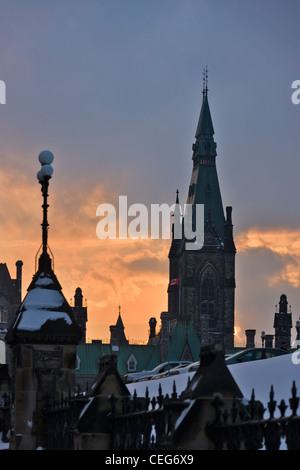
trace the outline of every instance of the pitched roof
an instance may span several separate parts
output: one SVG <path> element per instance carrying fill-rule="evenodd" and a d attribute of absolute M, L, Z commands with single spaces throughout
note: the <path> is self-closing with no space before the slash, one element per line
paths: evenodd
<path fill-rule="evenodd" d="M 221 393 L 225 397 L 230 396 L 243 397 L 242 393 L 230 372 L 225 362 L 223 351 L 218 349 L 216 345 L 213 350 L 209 345 L 205 347 L 201 348 L 200 361 L 200 365 L 189 384 L 183 395 L 186 398 L 196 398 L 208 396 L 212 396 L 216 393 Z"/>
<path fill-rule="evenodd" d="M 18 293 L 16 280 L 12 279 L 11 277 L 7 266 L 6 263 L 0 263 L 0 292 L 7 297 L 8 300 L 12 303 L 16 302 L 16 299 L 18 299 Z"/>
<path fill-rule="evenodd" d="M 198 140 L 203 137 L 211 137 L 214 135 L 214 131 L 210 110 L 207 95 L 207 93 L 203 93 L 203 100 L 201 109 L 199 119 L 195 136 L 196 140 Z"/>
<path fill-rule="evenodd" d="M 160 363 L 160 345 L 147 345 L 125 344 L 120 344 L 117 359 L 117 368 L 120 375 L 124 375 L 128 373 L 127 364 L 128 360 L 133 354 L 137 362 L 137 371 L 147 370 L 151 370 Z M 93 342 L 91 343 L 79 344 L 77 347 L 77 354 L 80 360 L 80 368 L 76 372 L 77 375 L 84 374 L 93 375 L 98 373 L 98 366 L 100 357 L 104 354 L 111 354 L 111 345 L 98 342 Z"/>
<path fill-rule="evenodd" d="M 176 324 L 173 334 L 171 338 L 168 352 L 167 356 L 165 360 L 168 361 L 177 360 L 181 360 L 181 359 L 187 347 L 192 355 L 191 359 L 195 362 L 199 360 L 200 346 L 200 342 L 195 330 L 194 326 L 191 321 L 179 319 Z"/>
<path fill-rule="evenodd" d="M 77 425 L 80 432 L 108 432 L 108 424 L 107 419 L 111 412 L 111 408 L 107 402 L 111 401 L 111 405 L 120 397 L 130 396 L 130 393 L 120 376 L 116 368 L 116 356 L 107 354 L 102 356 L 99 365 L 99 370 L 94 381 L 86 392 L 86 404 L 80 414 Z"/>
<path fill-rule="evenodd" d="M 26 295 L 17 312 L 16 319 L 10 327 L 6 336 L 6 341 L 10 344 L 17 342 L 28 343 L 65 343 L 77 344 L 82 335 L 82 331 L 74 318 L 72 310 L 64 296 L 56 276 L 51 268 L 46 271 L 38 271 L 34 276 Z"/>
<path fill-rule="evenodd" d="M 222 398 L 242 398 L 243 395 L 225 363 L 223 352 L 217 349 L 212 349 L 209 345 L 201 349 L 200 365 L 187 387 L 181 395 L 182 403 L 186 405 L 182 410 L 176 421 L 171 439 L 175 445 L 180 442 L 182 438 L 191 428 L 191 423 L 195 422 L 195 416 L 200 422 L 203 415 L 203 406 L 202 399 L 212 398 L 216 394 L 222 394 Z"/>

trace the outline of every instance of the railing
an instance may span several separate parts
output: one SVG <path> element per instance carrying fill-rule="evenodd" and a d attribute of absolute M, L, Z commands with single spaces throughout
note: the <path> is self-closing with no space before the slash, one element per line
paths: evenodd
<path fill-rule="evenodd" d="M 285 447 L 289 450 L 300 450 L 300 416 L 296 415 L 299 405 L 295 383 L 294 381 L 291 391 L 292 393 L 288 406 L 283 399 L 278 405 L 274 398 L 274 391 L 272 386 L 270 392 L 268 406 L 269 418 L 264 418 L 265 409 L 260 402 L 255 401 L 254 390 L 247 406 L 238 409 L 234 399 L 231 410 L 222 411 L 223 401 L 217 395 L 211 404 L 215 408 L 216 416 L 214 421 L 207 424 L 206 432 L 209 438 L 214 442 L 216 450 L 257 450 L 261 449 L 270 450 L 280 450 L 280 448 Z M 292 415 L 286 416 L 286 412 L 289 407 Z M 280 413 L 280 417 L 275 417 L 276 408 Z"/>
<path fill-rule="evenodd" d="M 299 408 L 299 400 L 294 382 L 288 404 L 282 399 L 278 405 L 274 398 L 273 386 L 271 388 L 266 410 L 261 402 L 255 400 L 254 390 L 248 403 L 244 404 L 242 399 L 233 399 L 231 409 L 224 408 L 224 402 L 221 395 L 216 395 L 213 400 L 207 402 L 207 406 L 215 409 L 215 418 L 206 424 L 206 437 L 211 449 L 220 450 L 279 450 L 282 446 L 290 450 L 300 450 L 300 417 L 297 413 Z M 116 397 L 112 395 L 104 399 L 110 401 L 110 410 L 100 419 L 105 419 L 108 425 L 107 430 L 110 435 L 111 450 L 162 450 L 170 447 L 177 420 L 187 406 L 187 401 L 177 395 L 175 381 L 171 396 L 162 394 L 162 390 L 160 385 L 157 397 L 150 398 L 147 388 L 144 397 L 138 397 L 135 391 L 132 397 Z M 74 449 L 74 434 L 80 412 L 83 407 L 82 396 L 65 399 L 46 408 L 46 449 L 53 449 L 70 450 Z M 117 412 L 116 401 L 122 399 L 122 407 L 121 412 Z M 268 418 L 263 417 L 268 409 Z M 203 448 L 203 443 L 199 441 L 199 447 Z M 0 418 L 0 427 L 2 422 Z"/>
<path fill-rule="evenodd" d="M 48 402 L 44 414 L 46 419 L 45 432 L 45 446 L 47 450 L 74 450 L 74 431 L 78 417 L 78 415 L 75 398 L 69 396 L 53 403 Z"/>
<path fill-rule="evenodd" d="M 112 407 L 112 411 L 110 419 L 111 433 L 111 446 L 113 450 L 148 450 L 159 449 L 163 429 L 164 417 L 164 406 L 168 397 L 163 397 L 161 386 L 159 386 L 159 393 L 157 397 L 149 398 L 148 388 L 147 387 L 145 397 L 138 397 L 135 390 L 132 399 L 129 397 L 124 397 L 122 401 L 122 414 L 115 414 L 114 405 L 114 396 L 110 397 Z"/>
<path fill-rule="evenodd" d="M 11 402 L 10 397 L 8 394 L 4 393 L 2 396 L 2 402 L 0 408 L 0 433 L 2 434 L 1 438 L 2 442 L 7 443 L 9 442 L 9 436 L 11 424 Z"/>

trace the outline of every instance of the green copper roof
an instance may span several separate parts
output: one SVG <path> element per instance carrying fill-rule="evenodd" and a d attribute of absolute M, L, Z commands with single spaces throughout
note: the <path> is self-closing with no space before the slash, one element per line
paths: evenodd
<path fill-rule="evenodd" d="M 193 147 L 193 159 L 194 163 L 187 201 L 188 204 L 204 204 L 204 223 L 210 220 L 222 241 L 224 238 L 224 229 L 225 219 L 222 201 L 215 160 L 217 154 L 216 149 L 216 144 L 213 137 L 214 131 L 207 95 L 207 91 L 204 91 L 202 105 L 196 133 L 196 141 Z"/>
<path fill-rule="evenodd" d="M 224 229 L 225 219 L 221 195 L 216 167 L 217 166 L 210 164 L 204 164 L 206 165 L 199 164 L 193 168 L 189 191 L 189 195 L 187 201 L 188 204 L 196 205 L 197 204 L 204 204 L 204 223 L 210 219 L 222 241 L 224 237 Z"/>
<path fill-rule="evenodd" d="M 210 110 L 207 95 L 207 93 L 203 93 L 203 100 L 201 109 L 197 128 L 195 137 L 197 141 L 198 140 L 202 137 L 213 137 L 214 133 L 214 131 Z"/>
<path fill-rule="evenodd" d="M 199 361 L 200 347 L 200 342 L 193 325 L 191 321 L 183 320 L 179 319 L 177 322 L 170 342 L 168 354 L 165 360 L 168 361 L 181 360 L 183 354 L 186 347 L 188 347 L 191 353 L 194 362 Z"/>
<path fill-rule="evenodd" d="M 131 355 L 133 355 L 137 362 L 137 371 L 147 370 L 151 370 L 160 363 L 160 349 L 159 344 L 155 346 L 149 345 L 122 344 L 119 348 L 117 363 L 117 368 L 120 375 L 128 374 L 127 366 L 127 362 Z M 80 360 L 80 365 L 79 370 L 76 371 L 77 374 L 97 374 L 98 370 L 99 358 L 104 354 L 112 354 L 112 350 L 110 344 L 104 344 L 99 341 L 99 342 L 80 344 L 77 347 L 77 354 Z"/>

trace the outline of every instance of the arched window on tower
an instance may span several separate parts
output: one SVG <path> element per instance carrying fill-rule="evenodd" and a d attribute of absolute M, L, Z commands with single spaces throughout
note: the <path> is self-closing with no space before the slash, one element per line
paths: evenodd
<path fill-rule="evenodd" d="M 209 327 L 216 327 L 215 309 L 216 305 L 216 290 L 214 277 L 210 271 L 206 271 L 201 286 L 201 315 L 209 315 Z"/>
<path fill-rule="evenodd" d="M 4 304 L 0 304 L 0 323 L 7 323 L 8 318 L 7 317 L 7 310 Z"/>

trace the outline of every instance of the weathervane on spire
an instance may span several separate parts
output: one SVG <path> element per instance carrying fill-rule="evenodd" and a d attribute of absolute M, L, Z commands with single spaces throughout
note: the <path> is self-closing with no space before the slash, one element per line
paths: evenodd
<path fill-rule="evenodd" d="M 208 67 L 206 66 L 203 70 L 202 74 L 203 76 L 203 95 L 206 96 L 207 96 L 208 89 L 207 84 L 208 86 Z"/>

